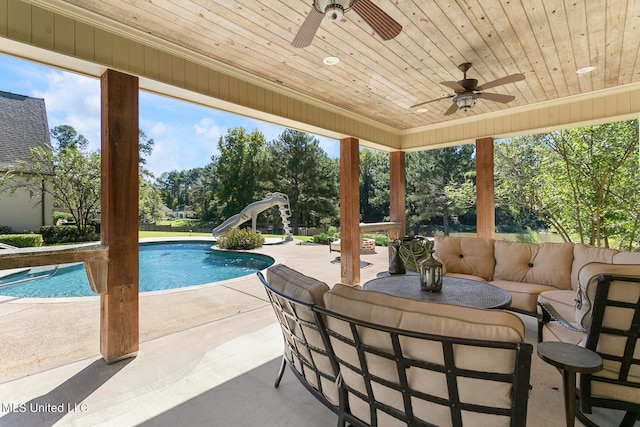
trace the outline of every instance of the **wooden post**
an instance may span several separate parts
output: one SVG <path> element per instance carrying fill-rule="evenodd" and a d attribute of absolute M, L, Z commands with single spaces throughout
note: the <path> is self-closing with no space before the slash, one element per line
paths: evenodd
<path fill-rule="evenodd" d="M 108 69 L 101 77 L 102 129 L 101 156 L 101 243 L 109 247 L 109 261 L 107 275 L 107 292 L 101 295 L 100 349 L 104 359 L 109 363 L 135 355 L 139 348 L 138 267 L 138 131 L 138 78 Z"/>
<path fill-rule="evenodd" d="M 388 229 L 388 235 L 390 241 L 397 239 L 406 235 L 406 157 L 405 152 L 400 151 L 390 152 L 390 222 L 401 222 L 400 229 Z"/>
<path fill-rule="evenodd" d="M 477 201 L 476 209 L 477 215 L 477 236 L 483 238 L 493 238 L 495 227 L 494 182 L 494 156 L 493 138 L 488 138 L 476 139 L 476 179 Z"/>
<path fill-rule="evenodd" d="M 340 210 L 341 264 L 341 279 L 343 283 L 356 284 L 360 282 L 360 228 L 359 177 L 359 140 L 354 138 L 345 138 L 340 141 Z"/>

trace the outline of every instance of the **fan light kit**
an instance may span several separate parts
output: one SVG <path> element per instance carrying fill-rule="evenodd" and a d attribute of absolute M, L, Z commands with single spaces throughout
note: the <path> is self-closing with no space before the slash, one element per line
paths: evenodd
<path fill-rule="evenodd" d="M 476 103 L 476 99 L 473 94 L 462 94 L 454 97 L 454 101 L 459 109 L 464 112 L 469 111 Z"/>
<path fill-rule="evenodd" d="M 384 40 L 390 40 L 397 36 L 402 30 L 402 26 L 377 6 L 370 0 L 314 0 L 310 11 L 291 43 L 293 47 L 300 48 L 306 47 L 310 45 L 324 17 L 329 21 L 334 22 L 342 20 L 345 14 L 352 9 Z"/>
<path fill-rule="evenodd" d="M 319 12 L 324 13 L 326 19 L 332 22 L 338 21 L 342 19 L 346 10 L 350 9 L 352 1 L 348 0 L 319 0 L 314 2 L 314 6 Z"/>
<path fill-rule="evenodd" d="M 459 109 L 464 112 L 469 111 L 476 103 L 478 99 L 486 99 L 497 102 L 506 103 L 513 101 L 515 96 L 483 92 L 484 90 L 498 86 L 523 80 L 526 78 L 523 74 L 515 74 L 494 80 L 478 87 L 478 80 L 467 78 L 467 72 L 471 67 L 472 63 L 462 63 L 457 68 L 464 73 L 464 78 L 459 81 L 449 81 L 441 82 L 441 84 L 454 90 L 455 94 L 439 98 L 413 105 L 410 108 L 422 107 L 423 105 L 445 99 L 452 99 L 453 103 L 443 115 L 449 115 L 454 113 Z M 420 112 L 420 109 L 416 111 Z"/>

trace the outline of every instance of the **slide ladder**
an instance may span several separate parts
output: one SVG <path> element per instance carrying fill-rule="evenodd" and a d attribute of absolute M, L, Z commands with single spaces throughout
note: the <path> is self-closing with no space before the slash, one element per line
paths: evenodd
<path fill-rule="evenodd" d="M 286 236 L 291 236 L 291 231 L 289 219 L 291 216 L 289 201 L 287 195 L 282 194 L 286 201 L 286 204 L 280 205 L 279 208 L 280 213 L 284 230 Z"/>

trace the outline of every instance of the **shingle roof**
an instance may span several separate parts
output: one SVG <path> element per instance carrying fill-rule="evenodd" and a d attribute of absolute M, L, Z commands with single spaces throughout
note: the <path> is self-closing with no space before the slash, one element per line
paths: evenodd
<path fill-rule="evenodd" d="M 5 170 L 18 159 L 27 160 L 30 156 L 30 148 L 40 146 L 51 148 L 50 137 L 44 99 L 36 98 L 0 91 L 0 171 Z"/>

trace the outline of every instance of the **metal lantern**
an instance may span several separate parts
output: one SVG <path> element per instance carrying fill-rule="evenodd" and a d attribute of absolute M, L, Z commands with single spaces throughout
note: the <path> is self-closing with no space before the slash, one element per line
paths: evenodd
<path fill-rule="evenodd" d="M 431 292 L 440 292 L 442 288 L 443 274 L 443 265 L 433 257 L 433 249 L 429 249 L 429 257 L 420 262 L 420 271 L 419 269 L 420 276 L 421 290 Z"/>

